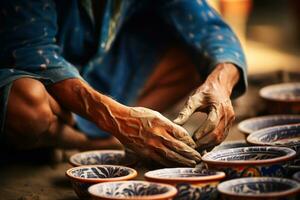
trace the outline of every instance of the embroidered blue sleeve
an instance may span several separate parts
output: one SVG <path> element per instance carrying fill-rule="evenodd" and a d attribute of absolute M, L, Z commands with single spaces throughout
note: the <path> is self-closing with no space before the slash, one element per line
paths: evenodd
<path fill-rule="evenodd" d="M 3 0 L 0 4 L 1 21 L 0 40 L 1 47 L 0 54 L 0 76 L 4 74 L 7 77 L 11 78 L 15 75 L 22 76 L 31 76 L 45 80 L 46 83 L 52 83 L 72 77 L 80 77 L 77 69 L 73 66 L 60 55 L 60 49 L 56 42 L 55 37 L 57 33 L 57 18 L 54 0 L 37 0 L 33 1 L 21 0 Z"/>
<path fill-rule="evenodd" d="M 160 12 L 162 16 L 171 26 L 175 27 L 179 34 L 187 44 L 196 50 L 204 61 L 204 65 L 199 68 L 206 67 L 206 73 L 211 72 L 218 63 L 230 62 L 236 65 L 240 69 L 241 77 L 233 92 L 232 97 L 236 97 L 242 94 L 246 90 L 247 84 L 247 67 L 244 54 L 240 44 L 237 38 L 229 26 L 224 22 L 216 11 L 209 6 L 205 0 L 170 0 L 166 1 L 162 1 L 163 5 L 161 8 Z"/>

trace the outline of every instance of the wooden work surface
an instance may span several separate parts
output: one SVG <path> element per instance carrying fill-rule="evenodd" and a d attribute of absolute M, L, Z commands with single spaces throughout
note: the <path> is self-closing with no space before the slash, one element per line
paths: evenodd
<path fill-rule="evenodd" d="M 65 170 L 71 167 L 67 162 L 68 157 L 75 151 L 67 151 L 60 153 L 63 151 L 54 151 L 50 149 L 27 152 L 7 152 L 3 150 L 1 152 L 0 169 L 0 200 L 74 200 L 78 199 L 72 189 L 69 181 L 65 176 Z M 258 89 L 264 85 L 276 82 L 280 82 L 287 79 L 293 81 L 293 79 L 300 80 L 298 75 L 296 76 L 285 73 L 278 72 L 278 73 L 250 77 L 250 86 L 247 94 L 235 101 L 234 105 L 237 117 L 236 123 L 243 119 L 254 116 L 264 114 L 264 108 L 258 95 Z M 226 140 L 235 140 L 244 139 L 244 135 L 238 131 L 235 124 L 231 130 L 229 135 Z M 137 169 L 139 173 L 138 179 L 143 179 L 143 175 L 146 170 L 145 168 L 138 167 Z M 166 115 L 172 116 L 172 111 Z"/>

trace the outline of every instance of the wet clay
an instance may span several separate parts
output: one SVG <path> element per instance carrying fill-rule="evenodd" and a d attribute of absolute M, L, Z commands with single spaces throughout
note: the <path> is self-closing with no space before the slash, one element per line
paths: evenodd
<path fill-rule="evenodd" d="M 208 77 L 204 83 L 189 97 L 184 107 L 177 118 L 174 121 L 175 123 L 183 125 L 190 117 L 194 112 L 198 111 L 205 112 L 208 114 L 207 118 L 204 122 L 193 134 L 193 138 L 197 144 L 197 148 L 204 149 L 212 147 L 220 143 L 224 140 L 228 133 L 234 119 L 234 113 L 230 98 L 231 93 L 234 86 L 237 82 L 239 78 L 239 74 L 238 70 L 234 65 L 227 63 L 223 64 L 219 64 L 215 69 Z"/>

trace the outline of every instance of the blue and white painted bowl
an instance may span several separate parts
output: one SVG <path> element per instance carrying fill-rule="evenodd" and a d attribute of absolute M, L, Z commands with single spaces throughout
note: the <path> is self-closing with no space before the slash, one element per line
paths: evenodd
<path fill-rule="evenodd" d="M 132 168 L 114 165 L 86 165 L 88 166 L 84 166 L 74 167 L 66 171 L 66 175 L 71 181 L 74 190 L 78 196 L 79 197 L 85 199 L 89 199 L 90 197 L 87 190 L 89 186 L 90 186 L 97 183 L 106 182 L 116 181 L 127 180 L 135 178 L 137 174 L 136 170 L 132 169 Z"/>
<path fill-rule="evenodd" d="M 278 126 L 267 128 L 257 131 L 254 132 L 247 137 L 247 141 L 252 144 L 255 145 L 279 146 L 281 146 L 288 147 L 294 149 L 299 155 L 300 151 L 300 123 L 297 124 L 295 124 Z"/>
<path fill-rule="evenodd" d="M 126 199 L 135 200 L 170 200 L 176 195 L 177 191 L 175 187 L 167 184 L 156 183 L 144 181 L 120 181 L 118 182 L 102 183 L 91 186 L 88 191 L 94 200 L 128 200 Z"/>
<path fill-rule="evenodd" d="M 242 132 L 248 135 L 249 134 L 250 134 L 261 129 L 267 128 L 280 125 L 284 125 L 291 124 L 300 123 L 300 115 L 290 115 L 285 114 L 281 115 L 271 115 L 256 117 L 244 120 L 238 124 L 238 129 Z"/>
<path fill-rule="evenodd" d="M 216 151 L 220 150 L 229 149 L 243 147 L 248 147 L 252 145 L 250 145 L 244 140 L 238 140 L 236 141 L 227 141 L 223 142 L 219 145 L 215 147 L 212 151 Z"/>
<path fill-rule="evenodd" d="M 294 150 L 284 147 L 278 147 L 256 146 L 249 147 L 244 147 L 221 150 L 217 151 L 213 151 L 206 154 L 201 159 L 207 164 L 209 168 L 220 171 L 225 171 L 227 179 L 234 178 L 254 176 L 258 177 L 263 176 L 279 176 L 279 177 L 287 175 L 289 163 L 288 161 L 292 160 L 296 154 Z"/>
<path fill-rule="evenodd" d="M 285 83 L 270 85 L 265 87 L 261 89 L 259 93 L 261 97 L 265 100 L 268 112 L 274 114 L 300 114 L 300 82 L 296 82 L 292 83 Z"/>
<path fill-rule="evenodd" d="M 131 166 L 137 162 L 137 158 L 130 154 L 125 153 L 125 151 L 121 150 L 97 150 L 93 151 L 88 151 L 77 153 L 71 156 L 69 160 L 70 164 L 74 166 L 91 165 L 120 165 Z"/>
<path fill-rule="evenodd" d="M 218 195 L 216 188 L 218 184 L 221 180 L 225 178 L 225 173 L 216 171 L 203 169 L 193 168 L 167 168 L 151 171 L 145 173 L 145 178 L 150 181 L 170 184 L 176 186 L 178 192 L 174 200 L 187 200 L 191 199 L 196 200 L 212 199 L 216 199 Z"/>
<path fill-rule="evenodd" d="M 223 182 L 218 185 L 218 190 L 222 195 L 223 199 L 234 200 L 264 200 L 268 199 L 277 200 L 296 200 L 300 192 L 300 184 L 296 181 L 284 178 L 266 177 L 256 177 L 252 178 L 240 178 L 227 181 Z"/>

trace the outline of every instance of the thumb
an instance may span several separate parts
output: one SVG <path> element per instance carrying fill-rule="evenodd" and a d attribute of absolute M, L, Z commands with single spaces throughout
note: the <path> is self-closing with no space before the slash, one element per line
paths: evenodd
<path fill-rule="evenodd" d="M 195 111 L 198 107 L 198 103 L 195 102 L 196 98 L 193 96 L 191 96 L 186 103 L 184 107 L 180 112 L 176 119 L 175 118 L 174 123 L 181 125 L 185 123 L 186 123 L 186 122 Z"/>

